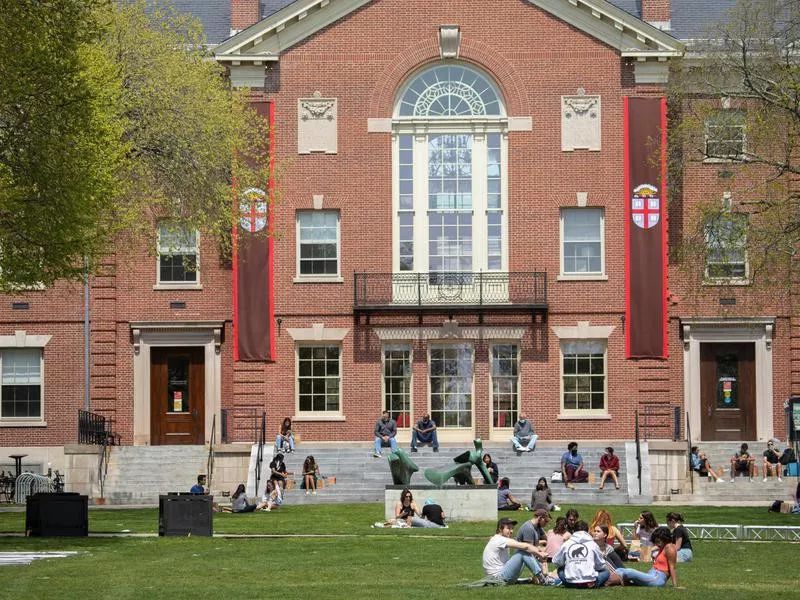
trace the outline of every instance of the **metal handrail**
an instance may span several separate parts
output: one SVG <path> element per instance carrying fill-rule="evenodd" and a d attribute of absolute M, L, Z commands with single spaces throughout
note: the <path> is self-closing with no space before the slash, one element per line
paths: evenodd
<path fill-rule="evenodd" d="M 209 440 L 209 448 L 206 471 L 208 488 L 210 491 L 212 485 L 214 466 L 214 461 L 215 459 L 214 452 L 216 429 L 216 415 L 213 414 L 211 434 Z"/>
<path fill-rule="evenodd" d="M 691 493 L 694 494 L 694 477 L 692 477 L 691 454 L 692 441 L 691 440 L 691 434 L 690 421 L 688 411 L 686 411 L 685 414 L 686 431 L 687 451 L 687 476 L 690 481 Z"/>
<path fill-rule="evenodd" d="M 265 444 L 266 434 L 266 412 L 262 412 L 260 431 L 258 442 L 257 460 L 255 466 L 255 490 L 257 496 L 258 494 L 262 469 L 263 453 L 263 449 Z"/>
<path fill-rule="evenodd" d="M 107 475 L 110 453 L 110 448 L 108 443 L 108 439 L 106 436 L 100 445 L 99 453 L 98 472 L 98 481 L 100 493 L 100 498 L 104 498 L 104 486 Z"/>
<path fill-rule="evenodd" d="M 641 479 L 642 475 L 641 447 L 640 443 L 639 420 L 639 412 L 637 408 L 635 412 L 635 443 L 636 451 L 637 473 L 639 495 L 642 496 L 642 483 Z"/>

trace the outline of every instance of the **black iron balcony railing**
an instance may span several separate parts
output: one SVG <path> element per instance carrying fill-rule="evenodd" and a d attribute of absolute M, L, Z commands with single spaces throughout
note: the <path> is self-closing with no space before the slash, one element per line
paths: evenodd
<path fill-rule="evenodd" d="M 360 311 L 411 309 L 416 310 L 466 310 L 478 308 L 490 308 L 494 310 L 523 310 L 544 311 L 547 307 L 547 277 L 545 272 L 437 272 L 433 273 L 355 273 L 354 278 L 354 309 Z"/>

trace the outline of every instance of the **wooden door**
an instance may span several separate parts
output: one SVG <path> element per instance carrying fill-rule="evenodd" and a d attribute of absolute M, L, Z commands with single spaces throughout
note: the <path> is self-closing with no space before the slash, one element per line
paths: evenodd
<path fill-rule="evenodd" d="M 701 343 L 700 348 L 701 402 L 701 439 L 708 441 L 738 441 L 755 439 L 756 423 L 755 347 L 753 343 Z"/>
<path fill-rule="evenodd" d="M 204 445 L 205 400 L 204 377 L 204 347 L 190 347 L 186 348 L 151 348 L 151 445 L 174 445 L 178 444 L 197 445 Z"/>

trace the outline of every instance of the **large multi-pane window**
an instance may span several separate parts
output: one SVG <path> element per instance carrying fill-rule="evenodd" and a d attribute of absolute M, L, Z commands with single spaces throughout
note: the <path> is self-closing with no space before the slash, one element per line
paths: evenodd
<path fill-rule="evenodd" d="M 340 276 L 339 251 L 339 211 L 330 211 L 317 210 L 313 211 L 297 211 L 298 253 L 298 277 L 336 277 Z"/>
<path fill-rule="evenodd" d="M 747 267 L 747 238 L 748 218 L 747 214 L 733 213 L 723 213 L 705 222 L 706 258 L 706 277 L 711 280 L 742 280 L 748 278 Z"/>
<path fill-rule="evenodd" d="M 383 356 L 384 378 L 384 408 L 397 423 L 398 427 L 409 427 L 411 423 L 411 379 L 412 375 L 411 346 L 404 344 L 394 344 L 384 346 Z"/>
<path fill-rule="evenodd" d="M 603 248 L 603 210 L 599 208 L 565 208 L 561 210 L 562 234 L 562 275 L 600 275 L 604 273 Z"/>
<path fill-rule="evenodd" d="M 705 123 L 706 146 L 705 150 L 707 158 L 713 160 L 738 160 L 744 158 L 746 150 L 746 128 L 745 113 L 737 110 L 718 110 L 709 115 Z"/>
<path fill-rule="evenodd" d="M 395 132 L 394 161 L 396 166 L 395 197 L 394 270 L 401 272 L 431 272 L 430 283 L 434 285 L 462 284 L 471 282 L 471 272 L 500 271 L 507 269 L 506 142 L 503 133 L 507 122 L 499 95 L 487 77 L 471 67 L 450 64 L 433 66 L 412 78 L 401 93 L 393 125 Z"/>
<path fill-rule="evenodd" d="M 589 340 L 561 341 L 562 369 L 562 403 L 564 412 L 579 411 L 589 411 L 606 412 L 606 341 Z"/>
<path fill-rule="evenodd" d="M 5 419 L 42 419 L 42 349 L 29 349 L 3 349 L 0 354 L 0 418 Z"/>
<path fill-rule="evenodd" d="M 491 349 L 491 381 L 492 403 L 492 421 L 494 427 L 511 427 L 517 421 L 519 392 L 518 391 L 519 379 L 518 344 L 494 344 Z"/>
<path fill-rule="evenodd" d="M 340 393 L 341 373 L 340 360 L 341 350 L 338 345 L 305 345 L 297 347 L 298 404 L 300 412 L 340 412 Z"/>
<path fill-rule="evenodd" d="M 175 285 L 196 284 L 198 280 L 198 237 L 197 232 L 168 222 L 161 222 L 158 226 L 158 284 L 164 284 Z"/>
<path fill-rule="evenodd" d="M 473 352 L 473 347 L 468 344 L 448 344 L 446 345 L 431 345 L 429 352 L 429 366 L 431 415 L 438 427 L 472 427 Z"/>

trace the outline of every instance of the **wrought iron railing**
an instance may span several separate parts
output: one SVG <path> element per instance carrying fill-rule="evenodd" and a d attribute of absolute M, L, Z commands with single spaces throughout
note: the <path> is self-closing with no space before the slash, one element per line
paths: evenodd
<path fill-rule="evenodd" d="M 221 410 L 221 442 L 224 444 L 235 442 L 241 442 L 253 444 L 258 443 L 259 433 L 261 425 L 261 418 L 264 413 L 262 407 L 237 406 Z"/>
<path fill-rule="evenodd" d="M 677 441 L 681 439 L 681 407 L 670 405 L 642 405 L 639 410 L 641 435 L 643 440 L 658 439 L 670 439 L 673 441 Z"/>
<path fill-rule="evenodd" d="M 114 419 L 110 417 L 106 417 L 90 411 L 78 410 L 78 444 L 101 445 L 119 445 L 120 441 L 120 435 L 114 431 Z"/>
<path fill-rule="evenodd" d="M 266 440 L 266 413 L 262 412 L 258 443 L 257 457 L 254 476 L 255 482 L 255 490 L 257 496 L 258 494 L 262 469 L 263 455 L 264 447 Z"/>
<path fill-rule="evenodd" d="M 214 450 L 216 434 L 216 415 L 213 415 L 211 433 L 209 440 L 209 450 L 207 458 L 207 466 L 206 470 L 207 480 L 207 485 L 209 490 L 211 489 L 213 478 L 214 465 L 215 459 Z"/>
<path fill-rule="evenodd" d="M 547 277 L 545 272 L 434 272 L 430 273 L 354 273 L 354 305 L 356 309 L 383 307 L 427 307 L 448 306 L 534 307 L 545 308 L 547 303 Z"/>

